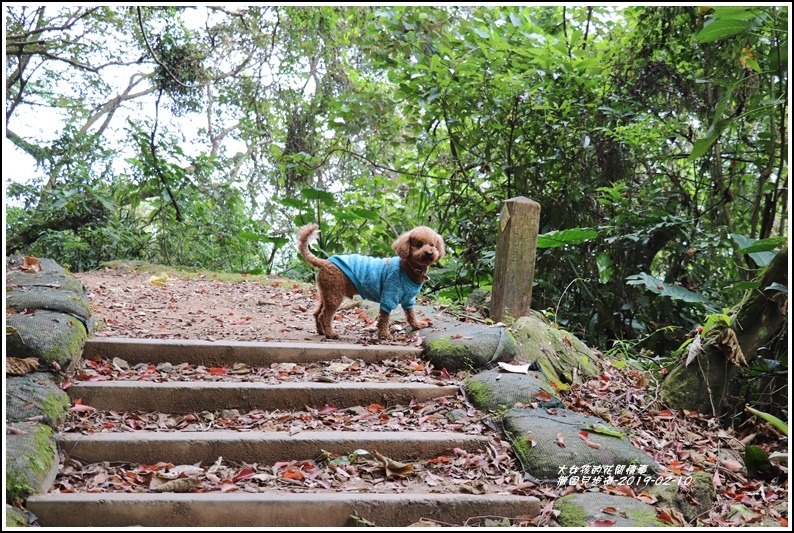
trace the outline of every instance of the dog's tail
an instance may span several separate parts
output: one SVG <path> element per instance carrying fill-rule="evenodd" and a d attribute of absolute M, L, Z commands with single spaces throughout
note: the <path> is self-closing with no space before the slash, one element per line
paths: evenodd
<path fill-rule="evenodd" d="M 309 224 L 300 228 L 298 234 L 298 249 L 306 261 L 315 268 L 320 268 L 326 261 L 326 260 L 318 258 L 309 250 L 309 244 L 317 239 L 319 234 L 319 228 L 317 224 Z"/>

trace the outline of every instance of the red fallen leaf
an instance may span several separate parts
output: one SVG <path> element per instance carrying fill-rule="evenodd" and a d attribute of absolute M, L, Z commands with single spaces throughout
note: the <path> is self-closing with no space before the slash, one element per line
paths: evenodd
<path fill-rule="evenodd" d="M 669 410 L 664 409 L 666 410 L 660 410 L 657 414 L 657 418 L 668 419 L 670 419 L 674 417 L 673 413 Z"/>
<path fill-rule="evenodd" d="M 419 424 L 423 424 L 425 422 L 429 420 L 433 421 L 437 419 L 438 418 L 434 415 L 425 415 L 421 417 L 420 417 L 418 421 Z"/>
<path fill-rule="evenodd" d="M 295 468 L 291 468 L 283 473 L 283 477 L 289 479 L 304 480 L 304 475 L 299 469 Z"/>
<path fill-rule="evenodd" d="M 572 346 L 571 342 L 567 336 L 563 336 L 562 341 L 566 348 L 572 348 Z"/>
<path fill-rule="evenodd" d="M 626 485 L 621 485 L 617 487 L 616 486 L 616 490 L 624 494 L 629 497 L 633 498 L 636 496 L 635 493 L 631 487 L 632 486 Z"/>
<path fill-rule="evenodd" d="M 446 368 L 442 368 L 441 372 L 440 373 L 441 377 L 445 378 L 446 379 L 451 379 L 451 377 Z"/>
<path fill-rule="evenodd" d="M 305 476 L 310 479 L 314 479 L 324 473 L 324 469 L 321 468 L 313 464 L 307 462 L 303 462 L 301 466 L 302 466 L 302 471 Z"/>
<path fill-rule="evenodd" d="M 616 521 L 608 519 L 604 519 L 600 520 L 596 520 L 586 523 L 590 527 L 611 527 L 615 525 Z"/>
<path fill-rule="evenodd" d="M 374 413 L 380 411 L 384 410 L 384 407 L 379 404 L 371 404 L 365 408 L 367 409 L 367 410 Z"/>
<path fill-rule="evenodd" d="M 440 456 L 436 458 L 426 461 L 430 464 L 447 463 L 449 463 L 449 459 L 446 457 Z"/>
<path fill-rule="evenodd" d="M 235 482 L 251 478 L 258 473 L 254 470 L 249 468 L 242 468 L 238 473 L 233 476 L 232 481 Z"/>
<path fill-rule="evenodd" d="M 788 527 L 788 522 L 786 518 L 781 517 L 780 520 L 781 526 L 784 527 Z"/>
<path fill-rule="evenodd" d="M 551 400 L 551 397 L 549 393 L 545 391 L 540 391 L 534 395 L 535 398 L 540 401 L 546 402 Z"/>
<path fill-rule="evenodd" d="M 320 415 L 321 414 L 330 414 L 335 412 L 339 409 L 338 408 L 332 404 L 326 404 L 324 407 L 319 410 Z"/>
<path fill-rule="evenodd" d="M 579 432 L 579 436 L 584 440 L 588 440 L 589 436 L 589 434 L 588 432 L 583 430 Z"/>
<path fill-rule="evenodd" d="M 565 447 L 564 438 L 561 432 L 560 431 L 557 435 L 557 442 L 559 446 L 564 448 Z"/>
<path fill-rule="evenodd" d="M 585 440 L 585 444 L 590 447 L 595 449 L 599 449 L 601 448 L 601 444 L 589 440 Z"/>
<path fill-rule="evenodd" d="M 409 362 L 409 366 L 415 370 L 419 371 L 423 371 L 425 368 L 425 366 L 417 362 L 413 361 Z"/>
<path fill-rule="evenodd" d="M 221 482 L 221 492 L 228 492 L 238 490 L 238 488 L 232 481 L 228 480 L 225 480 Z"/>
<path fill-rule="evenodd" d="M 30 256 L 24 256 L 23 262 L 20 266 L 21 270 L 27 273 L 33 273 L 41 271 L 42 267 L 40 259 Z"/>
<path fill-rule="evenodd" d="M 208 369 L 209 373 L 215 375 L 226 375 L 226 371 L 225 367 L 212 367 Z"/>
<path fill-rule="evenodd" d="M 73 384 L 73 383 L 72 379 L 68 378 L 66 378 L 61 384 L 61 388 L 62 390 L 66 390 L 70 388 Z"/>
<path fill-rule="evenodd" d="M 639 495 L 636 496 L 636 499 L 643 502 L 651 505 L 656 503 L 657 502 L 657 498 L 651 494 L 646 491 L 642 491 Z"/>
<path fill-rule="evenodd" d="M 196 415 L 192 413 L 188 413 L 183 417 L 185 421 L 193 422 L 197 420 L 197 419 Z"/>
<path fill-rule="evenodd" d="M 657 520 L 670 525 L 674 525 L 674 523 L 673 519 L 668 513 L 664 511 L 660 511 L 656 516 Z"/>

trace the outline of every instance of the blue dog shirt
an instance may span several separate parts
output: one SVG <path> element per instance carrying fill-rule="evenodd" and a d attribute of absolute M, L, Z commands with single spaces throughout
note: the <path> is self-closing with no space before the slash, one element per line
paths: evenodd
<path fill-rule="evenodd" d="M 415 304 L 415 299 L 422 285 L 414 283 L 400 267 L 400 257 L 384 258 L 377 258 L 355 254 L 331 256 L 328 260 L 340 268 L 345 275 L 349 278 L 362 298 L 379 303 L 382 311 L 389 313 L 399 304 L 404 310 L 413 308 Z"/>

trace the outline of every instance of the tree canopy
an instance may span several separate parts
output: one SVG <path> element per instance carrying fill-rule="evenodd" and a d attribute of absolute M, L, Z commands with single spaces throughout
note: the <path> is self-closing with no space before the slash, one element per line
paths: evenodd
<path fill-rule="evenodd" d="M 427 285 L 436 296 L 456 303 L 491 285 L 500 202 L 521 195 L 541 203 L 541 226 L 532 304 L 596 346 L 633 346 L 666 353 L 679 346 L 688 330 L 738 301 L 788 236 L 788 5 L 705 7 L 671 6 L 384 6 L 116 7 L 48 5 L 6 5 L 6 138 L 15 147 L 5 155 L 36 168 L 32 179 L 6 173 L 6 252 L 48 256 L 79 272 L 111 259 L 137 259 L 230 271 L 310 274 L 292 248 L 296 227 L 312 220 L 321 223 L 323 251 L 386 254 L 396 234 L 417 224 L 429 225 L 445 236 L 450 253 Z"/>

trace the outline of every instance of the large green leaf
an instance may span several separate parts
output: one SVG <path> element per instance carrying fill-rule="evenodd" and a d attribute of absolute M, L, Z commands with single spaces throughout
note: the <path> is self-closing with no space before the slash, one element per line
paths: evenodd
<path fill-rule="evenodd" d="M 702 29 L 695 34 L 694 40 L 700 43 L 707 43 L 732 36 L 742 32 L 748 28 L 750 24 L 750 20 L 734 19 L 712 19 L 712 21 L 705 23 Z"/>
<path fill-rule="evenodd" d="M 332 205 L 335 203 L 335 199 L 334 195 L 325 191 L 317 189 L 310 187 L 305 188 L 301 189 L 300 194 L 305 198 L 309 200 L 318 200 L 323 203 L 327 205 Z"/>
<path fill-rule="evenodd" d="M 660 280 L 649 274 L 643 272 L 638 274 L 627 277 L 627 284 L 632 285 L 644 285 L 646 289 L 653 293 L 690 303 L 708 304 L 708 300 L 703 295 L 689 290 L 681 286 L 668 284 Z"/>
<path fill-rule="evenodd" d="M 573 228 L 571 229 L 559 230 L 546 233 L 538 236 L 537 243 L 537 248 L 550 248 L 568 245 L 577 245 L 594 239 L 598 237 L 597 231 L 589 229 L 579 228 Z"/>
<path fill-rule="evenodd" d="M 775 258 L 775 253 L 769 251 L 781 243 L 778 240 L 776 246 L 769 248 L 771 242 L 777 238 L 764 239 L 765 242 L 738 234 L 732 233 L 728 235 L 738 244 L 740 253 L 747 253 L 759 267 L 763 267 L 770 263 Z M 756 251 L 756 243 L 762 242 L 758 247 L 758 251 Z"/>

